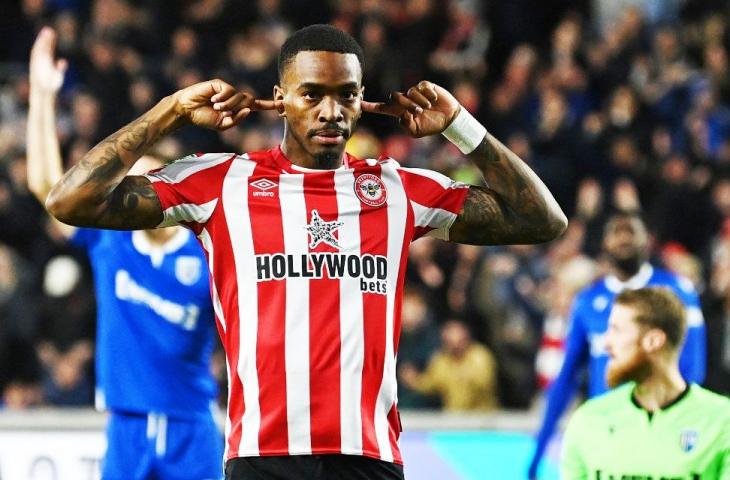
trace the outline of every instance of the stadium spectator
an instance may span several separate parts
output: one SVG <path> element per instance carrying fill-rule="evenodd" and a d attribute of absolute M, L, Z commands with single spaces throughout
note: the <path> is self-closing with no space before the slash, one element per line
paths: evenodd
<path fill-rule="evenodd" d="M 426 298 L 421 290 L 415 287 L 407 287 L 404 292 L 403 297 L 401 321 L 401 336 L 399 344 L 398 365 L 399 372 L 405 369 L 413 369 L 419 372 L 423 372 L 439 346 L 438 326 L 435 324 L 433 312 L 429 310 Z M 404 382 L 400 382 L 398 386 L 398 395 L 399 405 L 404 409 L 441 407 L 439 399 L 432 395 L 422 393 L 412 388 Z"/>
<path fill-rule="evenodd" d="M 473 340 L 465 324 L 456 320 L 449 320 L 443 325 L 441 333 L 441 347 L 431 359 L 423 372 L 419 373 L 413 365 L 401 365 L 400 379 L 410 388 L 418 392 L 439 397 L 445 410 L 450 412 L 467 411 L 489 411 L 497 408 L 496 381 L 497 366 L 492 353 L 482 345 Z"/>
<path fill-rule="evenodd" d="M 44 401 L 41 366 L 34 346 L 30 341 L 17 337 L 2 336 L 0 331 L 0 383 L 0 409 L 20 410 L 43 405 Z"/>

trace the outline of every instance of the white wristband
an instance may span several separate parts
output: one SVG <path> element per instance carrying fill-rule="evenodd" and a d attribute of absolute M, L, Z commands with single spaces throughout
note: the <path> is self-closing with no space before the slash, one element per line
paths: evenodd
<path fill-rule="evenodd" d="M 475 150 L 484 138 L 487 132 L 486 128 L 482 125 L 462 106 L 456 117 L 452 122 L 442 133 L 448 140 L 458 147 L 462 153 L 468 154 Z"/>

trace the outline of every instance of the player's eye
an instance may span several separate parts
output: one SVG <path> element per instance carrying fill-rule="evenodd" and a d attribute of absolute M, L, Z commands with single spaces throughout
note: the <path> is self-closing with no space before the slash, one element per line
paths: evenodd
<path fill-rule="evenodd" d="M 301 95 L 307 100 L 315 100 L 319 98 L 317 94 L 314 92 L 310 91 L 306 91 Z"/>
<path fill-rule="evenodd" d="M 357 96 L 357 92 L 355 91 L 347 91 L 343 93 L 343 99 L 347 101 L 351 101 L 355 100 Z"/>

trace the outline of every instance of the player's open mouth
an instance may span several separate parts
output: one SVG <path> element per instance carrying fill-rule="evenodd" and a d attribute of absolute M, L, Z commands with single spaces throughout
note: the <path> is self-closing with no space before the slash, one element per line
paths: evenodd
<path fill-rule="evenodd" d="M 332 145 L 344 143 L 345 137 L 341 130 L 335 130 L 330 129 L 326 130 L 321 130 L 316 132 L 312 137 L 313 141 L 321 144 L 328 145 Z"/>

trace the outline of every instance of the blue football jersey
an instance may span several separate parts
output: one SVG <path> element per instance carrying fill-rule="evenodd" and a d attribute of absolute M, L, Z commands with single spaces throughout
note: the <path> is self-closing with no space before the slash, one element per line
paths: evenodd
<path fill-rule="evenodd" d="M 698 296 L 690 280 L 668 271 L 647 264 L 643 265 L 635 276 L 624 282 L 611 275 L 600 279 L 578 293 L 573 304 L 565 350 L 565 357 L 560 372 L 547 392 L 547 400 L 543 423 L 537 438 L 536 451 L 530 469 L 534 473 L 561 416 L 572 400 L 577 390 L 581 372 L 587 367 L 588 375 L 588 397 L 595 397 L 607 391 L 605 372 L 609 358 L 605 348 L 605 339 L 610 311 L 615 298 L 622 290 L 656 286 L 668 287 L 677 295 L 687 308 L 687 334 L 680 356 L 680 371 L 688 382 L 700 384 L 704 379 L 706 364 L 706 343 L 704 321 Z"/>
<path fill-rule="evenodd" d="M 96 350 L 97 408 L 107 408 L 115 411 L 164 413 L 170 416 L 189 417 L 198 413 L 209 415 L 211 402 L 217 394 L 216 383 L 210 371 L 210 361 L 214 346 L 216 332 L 206 259 L 194 236 L 183 228 L 162 246 L 152 245 L 142 231 L 129 232 L 89 229 L 78 229 L 70 240 L 87 250 L 94 275 L 98 317 Z"/>

